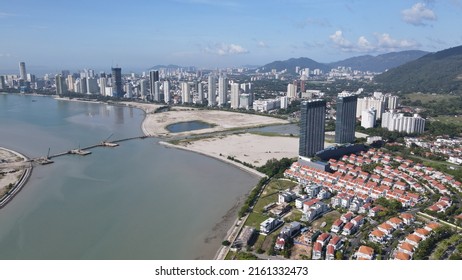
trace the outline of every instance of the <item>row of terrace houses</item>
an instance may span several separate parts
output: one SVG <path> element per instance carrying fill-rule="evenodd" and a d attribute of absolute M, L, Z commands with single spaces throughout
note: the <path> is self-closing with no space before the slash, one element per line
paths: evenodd
<path fill-rule="evenodd" d="M 372 199 L 376 199 L 380 197 L 385 197 L 389 199 L 395 199 L 401 202 L 404 207 L 414 206 L 421 198 L 418 194 L 395 189 L 385 185 L 380 185 L 375 182 L 365 180 L 352 177 L 351 175 L 344 175 L 338 172 L 331 173 L 315 169 L 307 166 L 303 166 L 296 162 L 292 164 L 291 168 L 285 171 L 284 175 L 288 178 L 296 180 L 302 184 L 307 185 L 315 184 L 327 189 L 330 193 L 340 193 L 344 192 L 348 194 L 352 197 L 357 197 L 354 207 L 358 211 L 361 206 Z M 343 202 L 338 199 L 334 199 L 334 204 Z M 348 208 L 350 207 L 349 202 L 348 204 Z"/>
<path fill-rule="evenodd" d="M 402 240 L 400 242 L 398 246 L 394 252 L 392 259 L 399 260 L 408 260 L 412 259 L 413 254 L 418 247 L 420 242 L 430 237 L 433 231 L 441 225 L 435 222 L 431 222 L 427 224 L 426 223 L 425 227 L 416 229 L 413 233 L 408 235 Z"/>
<path fill-rule="evenodd" d="M 348 212 L 344 214 L 332 224 L 331 228 L 331 232 L 345 236 L 348 236 L 358 231 L 364 223 L 364 216 L 360 215 L 354 216 L 353 212 Z"/>
<path fill-rule="evenodd" d="M 404 220 L 401 219 L 397 217 L 393 217 L 391 218 L 385 222 L 377 226 L 369 235 L 369 240 L 376 243 L 384 244 L 390 240 L 394 231 L 403 228 L 405 224 Z"/>
<path fill-rule="evenodd" d="M 317 260 L 322 259 L 324 254 L 326 260 L 335 260 L 335 252 L 340 249 L 343 245 L 343 239 L 336 235 L 332 235 L 328 233 L 322 233 L 317 239 L 313 246 L 312 257 L 313 260 Z"/>
<path fill-rule="evenodd" d="M 435 203 L 429 207 L 427 209 L 431 211 L 438 212 L 445 212 L 452 204 L 451 198 L 443 196 Z"/>

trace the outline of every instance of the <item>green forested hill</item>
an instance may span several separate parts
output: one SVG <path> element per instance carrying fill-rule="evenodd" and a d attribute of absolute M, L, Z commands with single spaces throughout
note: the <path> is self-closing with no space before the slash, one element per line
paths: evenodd
<path fill-rule="evenodd" d="M 390 70 L 375 77 L 375 81 L 382 84 L 384 89 L 405 92 L 448 93 L 453 93 L 462 94 L 462 46 L 447 49 L 439 52 L 428 54 L 414 61 L 409 62 L 396 68 Z"/>

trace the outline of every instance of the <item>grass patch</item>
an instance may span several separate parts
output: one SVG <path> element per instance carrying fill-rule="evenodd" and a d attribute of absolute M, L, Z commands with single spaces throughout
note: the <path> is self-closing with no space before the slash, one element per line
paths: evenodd
<path fill-rule="evenodd" d="M 445 124 L 453 124 L 462 127 L 462 116 L 457 116 L 459 117 L 453 116 L 437 116 L 439 117 L 435 117 L 435 121 L 436 120 Z"/>
<path fill-rule="evenodd" d="M 320 218 L 316 220 L 312 223 L 313 228 L 318 229 L 322 231 L 330 231 L 330 229 L 332 225 L 335 220 L 339 219 L 341 215 L 342 214 L 335 210 L 326 214 Z M 322 228 L 320 227 L 322 223 L 324 223 L 325 221 L 326 225 Z"/>
<path fill-rule="evenodd" d="M 258 213 L 252 212 L 247 219 L 245 224 L 246 226 L 250 226 L 255 228 L 258 229 L 260 228 L 260 224 L 268 218 L 269 217 L 261 213 Z"/>
<path fill-rule="evenodd" d="M 414 102 L 418 100 L 419 100 L 423 103 L 429 103 L 438 101 L 443 100 L 448 100 L 455 97 L 452 95 L 447 95 L 441 94 L 435 95 L 429 94 L 414 93 L 410 94 L 407 94 L 406 97 L 408 99 L 412 101 L 410 102 Z"/>
<path fill-rule="evenodd" d="M 274 132 L 267 132 L 255 131 L 251 131 L 253 132 L 248 132 L 248 133 L 256 135 L 272 137 L 291 137 L 298 138 L 298 136 L 290 135 L 286 134 L 282 134 Z"/>
<path fill-rule="evenodd" d="M 233 260 L 235 257 L 237 253 L 232 251 L 229 251 L 225 258 L 225 260 Z"/>
<path fill-rule="evenodd" d="M 262 249 L 263 244 L 267 236 L 261 235 L 259 235 L 254 245 L 254 246 L 255 251 L 259 251 L 257 250 Z"/>

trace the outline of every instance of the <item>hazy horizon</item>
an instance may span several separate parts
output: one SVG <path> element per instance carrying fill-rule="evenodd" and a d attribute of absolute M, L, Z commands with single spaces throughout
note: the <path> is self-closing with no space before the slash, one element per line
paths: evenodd
<path fill-rule="evenodd" d="M 301 57 L 307 57 L 323 63 L 333 62 L 360 55 L 373 55 L 406 50 L 421 50 L 434 52 L 462 44 L 462 33 L 454 28 L 460 20 L 462 2 L 457 0 L 447 1 L 426 0 L 418 1 L 405 0 L 377 1 L 306 1 L 294 0 L 250 1 L 228 0 L 222 1 L 200 0 L 148 1 L 139 0 L 127 2 L 93 1 L 84 0 L 76 2 L 59 1 L 53 2 L 19 0 L 12 2 L 5 2 L 0 9 L 0 28 L 4 43 L 0 48 L 0 73 L 17 73 L 20 60 L 26 62 L 27 71 L 44 73 L 89 68 L 99 71 L 109 71 L 111 66 L 118 65 L 128 73 L 132 71 L 138 72 L 160 64 L 172 64 L 210 69 L 265 64 L 273 61 Z"/>

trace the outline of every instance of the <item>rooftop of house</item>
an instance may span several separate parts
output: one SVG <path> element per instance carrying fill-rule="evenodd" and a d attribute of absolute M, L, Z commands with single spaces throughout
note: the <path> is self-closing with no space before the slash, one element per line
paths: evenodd
<path fill-rule="evenodd" d="M 374 249 L 370 247 L 362 245 L 363 246 L 360 246 L 357 252 L 365 255 L 373 256 L 374 252 Z"/>
<path fill-rule="evenodd" d="M 411 258 L 412 257 L 408 254 L 403 252 L 398 252 L 395 257 L 395 259 L 400 260 L 410 260 Z"/>
<path fill-rule="evenodd" d="M 407 242 L 404 242 L 397 248 L 411 252 L 413 252 L 415 248 L 413 245 Z"/>

